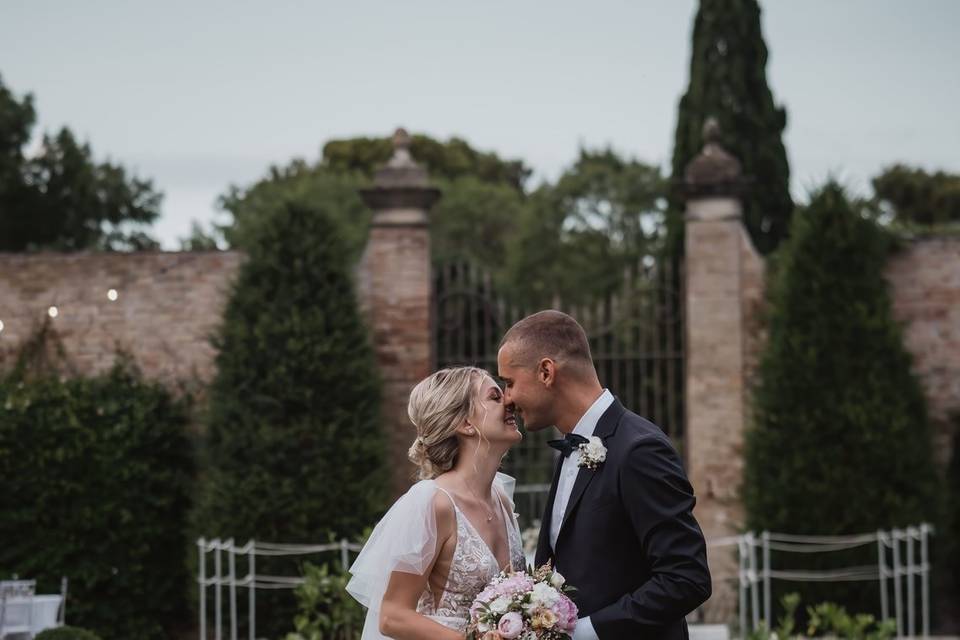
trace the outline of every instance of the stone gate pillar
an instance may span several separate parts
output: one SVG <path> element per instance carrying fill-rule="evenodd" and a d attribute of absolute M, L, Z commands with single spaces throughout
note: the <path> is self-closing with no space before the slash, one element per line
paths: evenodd
<path fill-rule="evenodd" d="M 739 492 L 743 476 L 743 435 L 747 414 L 747 378 L 751 349 L 746 317 L 762 283 L 762 266 L 742 223 L 742 204 L 739 196 L 743 185 L 740 163 L 719 145 L 719 126 L 712 118 L 704 125 L 704 150 L 687 165 L 684 177 L 686 232 L 685 236 L 687 341 L 685 450 L 689 476 L 698 498 L 696 515 L 709 542 L 739 533 L 743 522 L 743 510 Z M 713 596 L 704 609 L 708 621 L 728 621 L 736 608 L 736 547 L 710 547 L 709 561 L 714 579 Z"/>
<path fill-rule="evenodd" d="M 430 186 L 426 170 L 415 163 L 409 153 L 410 137 L 403 129 L 398 129 L 393 138 L 394 154 L 387 164 L 376 172 L 373 187 L 361 190 L 361 198 L 374 211 L 368 241 L 358 270 L 358 294 L 368 321 L 382 383 L 382 423 L 387 437 L 391 490 L 397 496 L 409 486 L 412 468 L 406 453 L 416 434 L 407 417 L 407 401 L 412 387 L 431 372 L 432 363 L 430 239 L 427 212 L 440 196 L 439 190 Z"/>

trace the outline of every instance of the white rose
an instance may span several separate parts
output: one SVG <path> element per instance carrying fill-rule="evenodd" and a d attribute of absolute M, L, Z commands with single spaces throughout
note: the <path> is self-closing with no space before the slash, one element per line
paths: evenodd
<path fill-rule="evenodd" d="M 592 460 L 599 462 L 603 462 L 606 457 L 606 450 L 601 439 L 595 436 L 591 436 L 588 443 L 585 445 L 588 457 Z"/>
<path fill-rule="evenodd" d="M 564 576 L 558 572 L 554 572 L 550 579 L 551 585 L 557 589 L 563 586 L 565 582 Z"/>
<path fill-rule="evenodd" d="M 558 600 L 560 595 L 558 591 L 550 585 L 541 582 L 536 584 L 533 589 L 531 597 L 531 601 L 542 605 L 549 608 Z"/>
<path fill-rule="evenodd" d="M 490 603 L 489 607 L 491 611 L 497 614 L 501 614 L 506 612 L 511 602 L 511 599 L 505 596 L 500 596 L 494 600 Z"/>

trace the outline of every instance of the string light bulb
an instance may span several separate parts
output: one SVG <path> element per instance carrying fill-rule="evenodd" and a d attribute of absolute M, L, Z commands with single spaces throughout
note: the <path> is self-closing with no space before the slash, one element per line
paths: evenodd
<path fill-rule="evenodd" d="M 48 313 L 51 318 L 55 318 L 57 317 L 59 312 L 57 307 L 56 306 L 52 306 L 48 308 Z"/>
<path fill-rule="evenodd" d="M 116 301 L 118 298 L 118 293 L 116 289 L 109 289 L 107 293 L 107 298 L 111 301 Z"/>
<path fill-rule="evenodd" d="M 5 326 L 2 320 L 0 320 L 0 332 L 2 332 Z"/>

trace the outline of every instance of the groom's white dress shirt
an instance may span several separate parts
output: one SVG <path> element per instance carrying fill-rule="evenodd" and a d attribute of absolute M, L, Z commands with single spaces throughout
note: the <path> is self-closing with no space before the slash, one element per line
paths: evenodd
<path fill-rule="evenodd" d="M 572 492 L 579 470 L 580 450 L 574 450 L 562 463 L 550 524 L 550 546 L 555 549 L 564 514 Z M 600 418 L 613 402 L 614 398 L 610 390 L 604 389 L 604 391 L 579 420 L 572 433 L 588 438 L 592 436 Z M 589 616 L 579 620 L 573 636 L 573 640 L 599 640 Z"/>

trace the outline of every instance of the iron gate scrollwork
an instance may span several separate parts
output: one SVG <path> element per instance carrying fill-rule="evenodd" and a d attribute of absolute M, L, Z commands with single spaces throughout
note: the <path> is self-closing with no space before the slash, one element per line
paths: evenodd
<path fill-rule="evenodd" d="M 574 317 L 586 330 L 601 383 L 612 391 L 628 408 L 652 421 L 665 431 L 681 451 L 683 439 L 684 321 L 683 271 L 674 273 L 668 265 L 646 269 L 638 276 L 626 278 L 622 290 L 590 306 L 567 306 L 561 301 L 553 306 Z M 490 275 L 469 263 L 457 262 L 439 265 L 434 270 L 433 316 L 435 368 L 459 365 L 473 365 L 489 370 L 496 380 L 496 356 L 501 337 L 516 321 L 537 310 L 510 304 L 495 291 Z M 540 514 L 553 467 L 553 450 L 545 446 L 545 441 L 557 435 L 553 429 L 538 433 L 525 433 L 524 441 L 510 452 L 504 462 L 504 471 L 518 479 L 518 507 L 527 522 Z"/>

